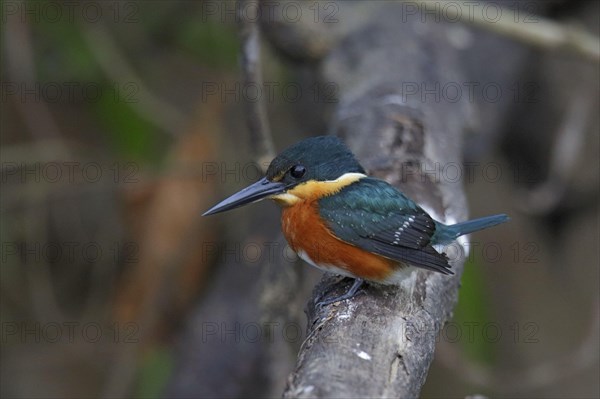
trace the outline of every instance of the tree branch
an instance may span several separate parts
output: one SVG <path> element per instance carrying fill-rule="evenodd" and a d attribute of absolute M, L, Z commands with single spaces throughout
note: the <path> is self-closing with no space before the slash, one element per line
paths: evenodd
<path fill-rule="evenodd" d="M 575 26 L 558 23 L 537 15 L 528 15 L 524 12 L 516 22 L 514 11 L 495 5 L 492 12 L 497 13 L 495 17 L 487 17 L 485 12 L 475 12 L 470 9 L 474 5 L 454 1 L 442 0 L 403 0 L 408 2 L 418 4 L 420 9 L 435 12 L 452 21 L 458 20 L 468 23 L 531 45 L 547 49 L 565 49 L 596 63 L 600 62 L 600 42 L 597 36 Z M 530 19 L 528 23 L 522 19 Z M 450 2 L 451 6 L 446 7 Z"/>
<path fill-rule="evenodd" d="M 336 305 L 319 309 L 314 304 L 319 297 L 343 293 L 348 288 L 336 283 L 340 279 L 330 276 L 325 277 L 316 288 L 312 299 L 308 306 L 308 336 L 299 353 L 296 369 L 290 377 L 284 397 L 328 397 L 332 395 L 343 397 L 416 397 L 425 381 L 435 348 L 436 336 L 445 322 L 450 316 L 456 302 L 460 275 L 462 271 L 462 256 L 450 255 L 456 276 L 450 277 L 419 270 L 414 271 L 401 287 L 368 286 L 362 295 Z M 416 172 L 413 178 L 399 185 L 406 191 L 421 192 L 422 203 L 439 219 L 459 219 L 463 213 L 443 208 L 449 199 L 439 182 L 432 181 L 425 175 Z M 388 168 L 373 169 L 373 163 L 369 162 L 372 174 L 387 176 L 391 182 L 401 174 L 402 162 Z M 442 143 L 433 137 L 418 137 L 426 132 L 414 129 L 403 137 L 417 143 L 424 138 L 437 148 Z M 403 107 L 394 107 L 394 111 L 388 113 L 386 126 L 397 124 L 400 117 L 407 115 L 409 111 Z M 390 130 L 384 128 L 373 131 L 372 141 L 386 141 L 386 132 Z M 349 127 L 345 124 L 369 117 L 367 112 L 339 125 L 335 132 L 340 133 Z M 359 140 L 345 137 L 354 151 L 364 156 Z M 426 151 L 421 155 L 420 162 L 431 164 L 435 160 Z M 401 126 L 408 127 L 417 121 L 405 116 Z M 376 103 L 372 111 L 390 108 L 384 102 Z M 395 144 L 395 150 L 401 150 L 402 145 Z M 416 152 L 412 152 L 410 158 L 415 161 Z"/>
<path fill-rule="evenodd" d="M 422 205 L 435 219 L 451 223 L 466 218 L 466 206 L 461 182 L 447 181 L 439 173 L 431 172 L 449 163 L 460 163 L 462 154 L 462 136 L 470 114 L 466 98 L 454 103 L 422 100 L 420 96 L 405 96 L 405 83 L 419 82 L 431 87 L 440 82 L 460 81 L 459 66 L 455 51 L 448 43 L 446 30 L 440 25 L 428 27 L 427 34 L 420 34 L 422 24 L 416 19 L 399 24 L 400 3 L 378 3 L 379 7 L 370 22 L 349 33 L 330 50 L 319 64 L 320 80 L 335 85 L 339 98 L 330 127 L 331 133 L 342 137 L 372 175 L 386 179 Z M 314 305 L 321 297 L 343 293 L 348 287 L 349 281 L 326 276 L 316 288 L 308 306 L 308 336 L 299 353 L 295 370 L 289 377 L 284 397 L 417 397 L 425 381 L 434 353 L 437 334 L 448 319 L 457 300 L 458 288 L 464 260 L 464 247 L 457 245 L 447 249 L 455 275 L 448 277 L 420 270 L 413 271 L 400 287 L 368 285 L 356 298 L 320 309 Z M 345 7 L 353 7 L 340 1 L 340 16 L 344 15 Z"/>

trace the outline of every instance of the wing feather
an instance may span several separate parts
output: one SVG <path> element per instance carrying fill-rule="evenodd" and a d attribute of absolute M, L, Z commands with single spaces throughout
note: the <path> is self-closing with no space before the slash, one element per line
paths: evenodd
<path fill-rule="evenodd" d="M 431 245 L 431 239 L 435 232 L 436 226 L 435 221 L 419 206 L 395 188 L 384 181 L 372 178 L 365 178 L 344 188 L 338 194 L 319 199 L 319 212 L 335 235 L 344 241 L 379 255 L 415 266 L 447 274 L 452 274 L 446 255 L 438 253 Z"/>

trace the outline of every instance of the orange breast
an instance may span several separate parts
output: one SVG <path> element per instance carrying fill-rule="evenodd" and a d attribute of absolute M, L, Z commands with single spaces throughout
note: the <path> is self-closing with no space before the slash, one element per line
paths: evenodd
<path fill-rule="evenodd" d="M 283 208 L 282 215 L 282 230 L 289 244 L 295 252 L 304 251 L 314 263 L 327 270 L 327 265 L 334 266 L 353 276 L 376 282 L 383 282 L 391 276 L 398 267 L 396 262 L 378 255 L 370 253 L 343 241 L 334 236 L 328 227 L 320 220 L 317 200 L 299 201 L 293 206 Z"/>

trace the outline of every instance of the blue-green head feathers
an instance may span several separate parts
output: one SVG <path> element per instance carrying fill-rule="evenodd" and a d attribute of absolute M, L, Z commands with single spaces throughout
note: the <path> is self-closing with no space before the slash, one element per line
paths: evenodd
<path fill-rule="evenodd" d="M 275 180 L 290 184 L 296 184 L 311 180 L 323 181 L 328 180 L 334 180 L 346 173 L 365 173 L 363 168 L 343 142 L 335 136 L 319 136 L 306 139 L 286 149 L 272 161 L 267 171 L 266 178 L 271 181 Z"/>

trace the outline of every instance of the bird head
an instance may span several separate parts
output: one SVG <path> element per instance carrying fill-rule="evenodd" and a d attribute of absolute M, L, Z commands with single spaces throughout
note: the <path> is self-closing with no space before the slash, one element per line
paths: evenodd
<path fill-rule="evenodd" d="M 272 199 L 285 206 L 292 205 L 298 201 L 311 196 L 323 196 L 338 191 L 342 187 L 363 177 L 365 172 L 354 156 L 341 140 L 333 136 L 318 136 L 303 140 L 288 148 L 271 161 L 265 177 L 229 197 L 216 205 L 202 215 L 205 216 L 226 211 L 267 198 Z"/>

